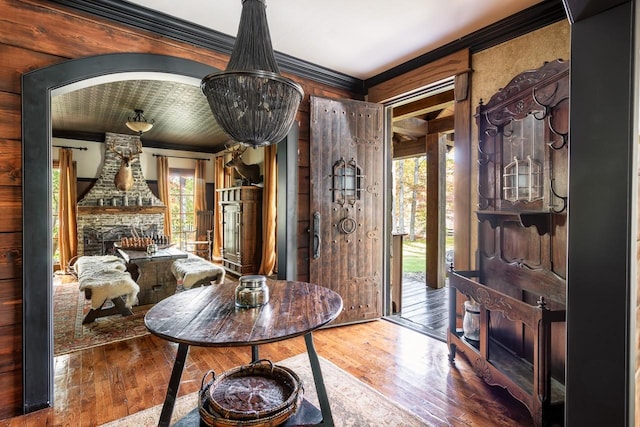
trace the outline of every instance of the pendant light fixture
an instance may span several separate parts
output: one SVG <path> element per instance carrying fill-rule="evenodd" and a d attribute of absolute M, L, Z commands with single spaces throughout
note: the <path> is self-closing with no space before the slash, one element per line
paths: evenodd
<path fill-rule="evenodd" d="M 287 135 L 293 123 L 298 108 L 303 96 L 303 88 L 293 81 L 280 75 L 273 51 L 266 15 L 266 7 L 265 0 L 242 0 L 242 12 L 236 41 L 226 70 L 208 75 L 201 81 L 201 88 L 208 101 L 214 117 L 225 132 L 235 141 L 255 147 L 278 143 Z"/>
<path fill-rule="evenodd" d="M 140 135 L 145 132 L 149 131 L 153 126 L 154 121 L 146 119 L 143 114 L 143 110 L 139 109 L 134 109 L 134 116 L 128 118 L 126 123 L 125 123 L 128 128 L 133 131 Z"/>

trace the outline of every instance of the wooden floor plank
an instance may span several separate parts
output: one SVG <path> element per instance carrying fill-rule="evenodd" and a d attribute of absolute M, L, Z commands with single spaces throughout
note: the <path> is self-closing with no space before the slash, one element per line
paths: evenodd
<path fill-rule="evenodd" d="M 449 363 L 447 346 L 443 341 L 448 319 L 447 306 L 448 288 L 432 290 L 419 280 L 408 280 L 403 287 L 402 321 L 415 324 L 420 330 L 432 332 L 428 336 L 384 320 L 324 329 L 313 334 L 318 353 L 425 419 L 430 426 L 529 426 L 533 423 L 525 407 L 501 389 L 488 386 L 476 375 L 463 356 L 458 356 L 455 366 Z M 163 402 L 178 345 L 150 336 L 145 336 L 59 356 L 54 361 L 55 387 L 55 408 L 0 422 L 0 426 L 93 426 L 102 424 Z M 200 388 L 202 377 L 210 369 L 218 373 L 250 361 L 251 355 L 248 347 L 234 348 L 190 348 L 180 386 L 179 395 L 195 392 Z M 260 356 L 278 361 L 305 351 L 304 339 L 297 338 L 260 347 Z"/>
<path fill-rule="evenodd" d="M 430 425 L 439 426 L 509 427 L 532 425 L 531 417 L 523 406 L 502 389 L 486 385 L 473 371 L 463 357 L 459 356 L 454 366 L 447 359 L 448 350 L 445 343 L 385 320 L 324 329 L 313 334 L 318 353 L 408 409 L 425 419 Z M 153 336 L 145 336 L 57 357 L 55 361 L 55 384 L 56 402 L 55 409 L 47 409 L 6 421 L 2 426 L 96 426 L 125 415 L 163 402 L 177 346 Z M 179 396 L 199 390 L 203 374 L 211 368 L 219 372 L 249 362 L 251 350 L 246 347 L 230 348 L 190 348 L 180 388 Z M 304 341 L 301 337 L 260 347 L 261 356 L 277 361 L 306 351 Z"/>

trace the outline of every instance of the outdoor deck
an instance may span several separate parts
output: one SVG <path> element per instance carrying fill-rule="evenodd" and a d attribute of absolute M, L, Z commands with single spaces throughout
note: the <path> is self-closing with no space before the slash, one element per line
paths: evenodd
<path fill-rule="evenodd" d="M 449 286 L 435 290 L 427 287 L 425 281 L 418 277 L 406 276 L 403 279 L 401 313 L 387 317 L 389 320 L 426 334 L 442 341 L 446 341 L 446 333 L 448 321 L 448 298 Z"/>

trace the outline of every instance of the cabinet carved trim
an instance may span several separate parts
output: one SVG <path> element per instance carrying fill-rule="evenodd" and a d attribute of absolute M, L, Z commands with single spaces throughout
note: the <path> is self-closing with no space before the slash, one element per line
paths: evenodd
<path fill-rule="evenodd" d="M 563 212 L 566 208 L 567 183 L 562 165 L 566 163 L 566 147 L 568 140 L 569 63 L 561 60 L 544 63 L 539 70 L 527 71 L 516 77 L 503 89 L 499 90 L 485 105 L 481 100 L 476 116 L 479 129 L 478 151 L 479 175 L 479 208 L 483 211 L 523 211 L 544 213 Z M 532 181 L 539 179 L 538 183 L 530 182 L 528 188 L 522 184 L 527 178 L 527 172 Z M 514 162 L 522 170 L 518 176 L 514 171 Z M 527 191 L 532 192 L 526 198 L 522 193 Z M 561 164 L 560 171 L 556 170 L 556 163 Z M 509 187 L 510 179 L 515 188 Z"/>
<path fill-rule="evenodd" d="M 537 212 L 514 212 L 492 211 L 486 211 L 480 210 L 476 212 L 478 217 L 481 221 L 488 221 L 493 228 L 495 228 L 504 221 L 509 220 L 517 222 L 523 227 L 535 227 L 539 235 L 544 235 L 548 233 L 550 228 L 550 218 L 548 214 Z"/>
<path fill-rule="evenodd" d="M 544 298 L 540 298 L 535 304 L 530 304 L 494 290 L 476 280 L 481 274 L 477 271 L 451 271 L 450 276 L 451 293 L 450 308 L 457 304 L 456 297 L 458 293 L 475 299 L 481 306 L 481 318 L 480 341 L 475 343 L 463 337 L 462 333 L 449 330 L 448 343 L 451 349 L 449 357 L 453 363 L 457 350 L 466 355 L 478 375 L 490 385 L 496 385 L 506 388 L 512 396 L 521 401 L 530 411 L 536 426 L 548 425 L 550 419 L 557 419 L 563 405 L 564 395 L 564 385 L 552 376 L 548 364 L 551 359 L 552 348 L 550 342 L 552 324 L 566 321 L 566 312 L 564 308 L 552 309 L 547 308 Z M 489 318 L 501 313 L 508 321 L 526 325 L 531 332 L 534 349 L 531 360 L 526 360 L 508 349 L 492 336 Z"/>

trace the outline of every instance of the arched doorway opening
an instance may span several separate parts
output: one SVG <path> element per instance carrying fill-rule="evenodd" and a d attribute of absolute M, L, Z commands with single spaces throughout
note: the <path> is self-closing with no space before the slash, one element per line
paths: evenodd
<path fill-rule="evenodd" d="M 22 79 L 23 93 L 23 136 L 22 140 L 23 170 L 23 406 L 25 413 L 53 405 L 53 319 L 52 296 L 52 245 L 42 244 L 43 240 L 48 241 L 51 235 L 51 224 L 50 220 L 51 204 L 51 97 L 54 91 L 85 80 L 126 73 L 161 73 L 185 78 L 198 79 L 216 70 L 210 66 L 190 60 L 155 54 L 124 53 L 103 55 L 63 62 L 25 74 Z"/>

